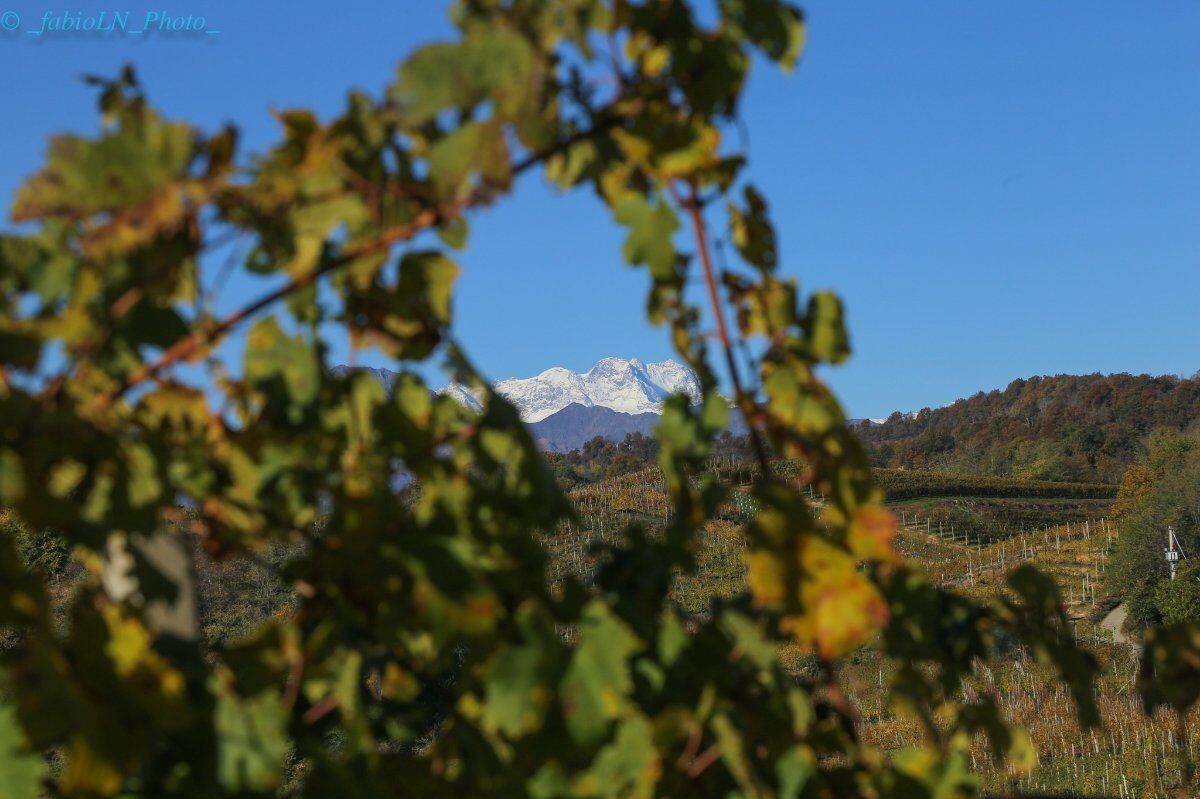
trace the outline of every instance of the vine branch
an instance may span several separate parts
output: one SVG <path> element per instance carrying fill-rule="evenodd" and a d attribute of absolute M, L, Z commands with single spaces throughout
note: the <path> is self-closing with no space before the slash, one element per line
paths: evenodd
<path fill-rule="evenodd" d="M 144 365 L 125 379 L 117 388 L 100 398 L 99 405 L 103 409 L 145 381 L 156 379 L 163 371 L 178 363 L 185 361 L 211 345 L 242 322 L 279 301 L 311 285 L 355 260 L 385 251 L 396 244 L 410 239 L 418 233 L 433 226 L 443 219 L 454 218 L 468 208 L 482 204 L 491 198 L 493 187 L 485 183 L 446 209 L 426 208 L 408 223 L 392 228 L 376 239 L 341 255 L 271 291 L 221 319 L 217 324 L 189 334 L 168 348 L 152 363 Z M 529 155 L 514 164 L 509 177 L 514 178 L 571 146 L 598 134 L 618 123 L 620 117 L 608 116 L 586 130 L 567 137 L 546 149 Z"/>
<path fill-rule="evenodd" d="M 759 431 L 754 424 L 753 418 L 757 412 L 757 404 L 743 388 L 731 339 L 725 320 L 723 307 L 708 246 L 707 228 L 702 213 L 703 205 L 693 186 L 688 198 L 683 199 L 672 189 L 676 202 L 687 214 L 691 223 L 706 286 L 711 309 L 716 323 L 717 335 L 723 351 L 739 407 L 746 421 L 749 437 L 764 478 L 771 474 L 766 448 Z"/>

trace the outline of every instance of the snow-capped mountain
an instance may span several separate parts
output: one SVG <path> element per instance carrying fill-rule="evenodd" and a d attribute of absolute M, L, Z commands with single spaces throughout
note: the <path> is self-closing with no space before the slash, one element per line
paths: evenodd
<path fill-rule="evenodd" d="M 700 386 L 697 378 L 689 368 L 673 361 L 645 364 L 638 359 L 604 358 L 587 372 L 579 373 L 560 367 L 554 367 L 534 377 L 503 380 L 495 384 L 496 391 L 517 406 L 523 420 L 529 423 L 537 422 L 573 404 L 589 407 L 597 406 L 628 414 L 659 413 L 667 396 L 680 391 L 696 402 L 700 397 Z"/>
<path fill-rule="evenodd" d="M 497 381 L 494 385 L 495 390 L 515 405 L 524 421 L 535 422 L 571 404 L 577 404 L 590 407 L 596 404 L 589 395 L 588 389 L 581 375 L 561 367 L 553 367 L 532 378 L 514 378 Z"/>
<path fill-rule="evenodd" d="M 587 408 L 600 407 L 627 414 L 660 413 L 664 400 L 673 393 L 681 392 L 697 403 L 701 396 L 699 380 L 689 367 L 670 360 L 647 364 L 635 359 L 610 358 L 603 359 L 586 372 L 578 373 L 562 367 L 553 367 L 534 377 L 505 379 L 494 383 L 495 390 L 515 405 L 525 423 L 539 422 L 573 404 Z M 437 392 L 454 398 L 472 410 L 481 410 L 481 398 L 461 384 L 451 383 Z M 370 372 L 389 390 L 395 379 L 395 374 L 385 369 L 337 366 L 332 369 L 336 375 L 359 369 Z"/>

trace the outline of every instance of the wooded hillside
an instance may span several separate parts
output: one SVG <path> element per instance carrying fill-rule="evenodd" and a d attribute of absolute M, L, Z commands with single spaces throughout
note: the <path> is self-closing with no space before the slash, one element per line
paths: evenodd
<path fill-rule="evenodd" d="M 1015 380 L 1003 390 L 981 392 L 943 408 L 923 410 L 914 415 L 895 413 L 882 424 L 857 429 L 877 466 L 939 470 L 1022 477 L 1027 479 L 1115 482 L 1143 448 L 1150 432 L 1161 427 L 1184 429 L 1200 418 L 1200 380 L 1167 376 L 1093 374 L 1080 376 L 1062 375 Z"/>

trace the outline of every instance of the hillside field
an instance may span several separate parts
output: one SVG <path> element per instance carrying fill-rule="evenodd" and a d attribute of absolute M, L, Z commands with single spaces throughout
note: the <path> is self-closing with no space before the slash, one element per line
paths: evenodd
<path fill-rule="evenodd" d="M 1132 688 L 1137 660 L 1136 650 L 1099 624 L 1110 609 L 1099 589 L 1117 532 L 1106 516 L 1116 488 L 1106 484 L 1062 483 L 879 469 L 876 478 L 889 491 L 889 505 L 899 520 L 897 548 L 942 585 L 982 601 L 1001 593 L 1007 573 L 1029 561 L 1055 577 L 1075 635 L 1103 665 L 1098 690 L 1103 727 L 1082 731 L 1074 719 L 1072 701 L 1063 686 L 1019 649 L 1003 660 L 983 664 L 963 695 L 990 693 L 998 697 L 1007 716 L 1028 733 L 1031 746 L 1028 772 L 1003 772 L 994 768 L 982 737 L 972 747 L 972 767 L 983 773 L 986 791 L 1012 790 L 1148 797 L 1165 796 L 1181 779 L 1181 747 L 1190 747 L 1193 757 L 1200 720 L 1193 713 L 1182 731 L 1165 715 L 1147 719 Z M 588 577 L 597 566 L 591 545 L 614 540 L 624 524 L 637 521 L 652 530 L 668 518 L 669 507 L 654 467 L 600 482 L 572 492 L 580 519 L 546 541 L 553 554 L 552 575 L 570 572 Z M 737 595 L 743 588 L 745 546 L 739 526 L 754 502 L 745 491 L 746 469 L 728 464 L 716 468 L 735 488 L 723 518 L 706 528 L 696 574 L 676 580 L 674 599 L 690 614 L 704 614 L 712 599 Z M 842 668 L 841 677 L 863 722 L 867 738 L 887 750 L 917 741 L 921 729 L 888 710 L 885 688 L 892 665 L 866 647 Z M 798 674 L 815 665 L 797 653 L 784 653 Z M 794 465 L 780 464 L 781 474 L 795 473 Z"/>

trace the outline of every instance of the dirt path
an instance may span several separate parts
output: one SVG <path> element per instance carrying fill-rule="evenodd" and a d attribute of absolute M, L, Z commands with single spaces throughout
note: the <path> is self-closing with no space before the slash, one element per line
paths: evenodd
<path fill-rule="evenodd" d="M 1117 606 L 1104 617 L 1099 626 L 1104 629 L 1111 630 L 1113 634 L 1114 642 L 1119 643 L 1132 644 L 1133 642 L 1131 638 L 1123 632 L 1122 628 L 1125 622 L 1127 614 L 1123 604 Z"/>

